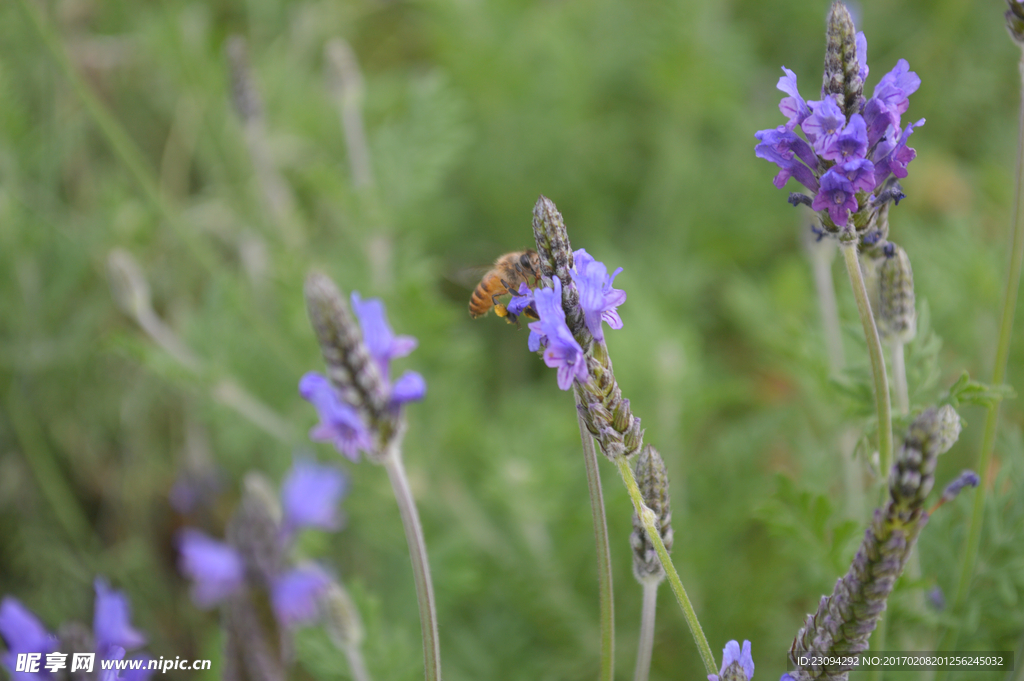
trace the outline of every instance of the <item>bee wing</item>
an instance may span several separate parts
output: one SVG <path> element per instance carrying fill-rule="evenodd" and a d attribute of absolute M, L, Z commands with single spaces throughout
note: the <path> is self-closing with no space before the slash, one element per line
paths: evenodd
<path fill-rule="evenodd" d="M 475 267 L 467 267 L 453 270 L 444 276 L 448 281 L 470 290 L 475 289 L 483 277 L 491 270 L 491 266 L 479 266 Z"/>

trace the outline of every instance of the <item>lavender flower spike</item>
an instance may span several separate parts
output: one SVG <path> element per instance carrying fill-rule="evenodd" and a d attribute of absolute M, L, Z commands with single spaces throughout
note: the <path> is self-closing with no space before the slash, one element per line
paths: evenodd
<path fill-rule="evenodd" d="M 719 674 L 708 675 L 708 681 L 750 681 L 754 674 L 754 663 L 752 659 L 750 641 L 743 641 L 742 650 L 738 641 L 732 640 L 727 643 L 723 651 L 722 665 Z"/>
<path fill-rule="evenodd" d="M 791 674 L 792 681 L 828 680 L 846 681 L 850 666 L 799 666 L 798 659 L 804 653 L 855 653 L 867 649 L 869 637 L 886 607 L 886 601 L 903 569 L 912 548 L 929 515 L 922 506 L 934 483 L 934 474 L 938 456 L 948 450 L 957 439 L 960 429 L 959 415 L 947 405 L 926 410 L 911 423 L 896 461 L 889 473 L 889 499 L 875 513 L 849 571 L 838 580 L 832 594 L 822 597 L 816 613 L 807 616 L 790 649 L 790 660 L 798 669 Z"/>
<path fill-rule="evenodd" d="M 574 252 L 575 268 L 570 274 L 579 291 L 580 305 L 584 313 L 584 320 L 594 339 L 600 342 L 604 340 L 602 322 L 607 322 L 612 329 L 621 329 L 623 324 L 617 312 L 616 308 L 626 300 L 626 292 L 611 287 L 615 278 L 622 270 L 621 266 L 609 276 L 605 265 L 595 260 L 585 250 L 581 249 Z"/>

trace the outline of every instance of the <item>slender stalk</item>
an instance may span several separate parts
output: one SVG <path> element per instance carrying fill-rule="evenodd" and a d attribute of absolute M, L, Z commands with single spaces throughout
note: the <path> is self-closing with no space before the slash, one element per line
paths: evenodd
<path fill-rule="evenodd" d="M 1020 70 L 1022 82 L 1016 173 L 1016 185 L 1010 267 L 1007 278 L 992 380 L 993 385 L 1003 384 L 1005 378 L 1022 267 L 1024 260 L 1024 51 L 1022 51 Z M 999 402 L 988 406 L 978 467 L 981 483 L 974 496 L 968 535 L 952 611 L 956 613 L 961 611 L 966 599 L 972 578 L 979 549 L 986 494 L 992 483 L 993 470 L 991 465 L 998 419 Z M 956 642 L 956 631 L 947 627 L 940 646 L 941 650 L 949 650 Z"/>
<path fill-rule="evenodd" d="M 583 450 L 594 529 L 597 559 L 598 573 L 601 644 L 600 680 L 611 681 L 614 676 L 614 611 L 613 580 L 607 524 L 598 464 L 598 459 L 593 439 L 578 409 L 577 413 Z M 580 396 L 574 391 L 577 407 L 580 403 Z"/>
<path fill-rule="evenodd" d="M 643 599 L 636 668 L 633 681 L 648 681 L 654 640 L 658 586 L 661 579 L 647 579 L 642 582 L 643 594 Z"/>
<path fill-rule="evenodd" d="M 396 497 L 406 536 L 414 575 L 421 622 L 424 653 L 425 677 L 426 681 L 441 681 L 441 669 L 436 607 L 426 548 L 420 521 L 401 457 L 399 438 L 395 438 L 383 458 L 383 464 L 386 469 Z"/>
<path fill-rule="evenodd" d="M 645 505 L 631 467 L 625 457 L 620 457 L 616 462 L 621 476 L 628 490 L 635 511 L 641 519 L 649 537 L 654 545 L 664 568 L 674 594 L 683 612 L 684 616 L 698 649 L 708 674 L 717 674 L 718 670 L 715 659 L 679 576 L 657 528 L 657 520 L 655 514 Z"/>
<path fill-rule="evenodd" d="M 353 681 L 373 681 L 367 669 L 366 665 L 359 646 L 354 644 L 344 645 L 343 650 L 347 660 Z"/>
<path fill-rule="evenodd" d="M 909 393 L 906 372 L 904 348 L 904 344 L 900 341 L 892 341 L 890 346 L 892 361 L 892 368 L 893 390 L 896 402 L 896 408 L 899 414 L 906 417 L 910 412 Z"/>
<path fill-rule="evenodd" d="M 890 398 L 882 347 L 873 316 L 857 254 L 856 242 L 841 242 L 840 247 L 842 252 L 862 323 L 868 348 L 874 382 L 874 387 L 878 421 L 878 441 L 881 479 L 885 480 L 892 464 L 893 448 Z"/>

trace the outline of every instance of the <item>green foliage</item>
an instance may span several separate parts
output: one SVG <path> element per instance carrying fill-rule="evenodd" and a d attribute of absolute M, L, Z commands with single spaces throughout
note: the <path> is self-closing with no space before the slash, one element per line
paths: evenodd
<path fill-rule="evenodd" d="M 92 578 L 102 573 L 131 595 L 135 620 L 154 655 L 219 658 L 218 618 L 190 605 L 172 539 L 184 524 L 221 534 L 246 470 L 258 469 L 279 480 L 297 451 L 340 463 L 350 477 L 346 528 L 302 546 L 350 584 L 367 626 L 364 654 L 375 679 L 416 679 L 420 662 L 416 601 L 400 522 L 383 470 L 349 463 L 304 437 L 316 417 L 296 393 L 299 376 L 322 365 L 300 295 L 307 270 L 324 269 L 345 290 L 385 299 L 395 330 L 417 336 L 421 346 L 395 369 L 417 368 L 428 380 L 428 399 L 408 409 L 407 466 L 425 527 L 438 601 L 446 679 L 591 679 L 597 670 L 599 636 L 591 522 L 572 400 L 526 346 L 527 331 L 489 318 L 471 321 L 459 273 L 531 244 L 530 211 L 539 193 L 552 197 L 565 216 L 573 243 L 622 272 L 624 329 L 607 335 L 619 383 L 669 467 L 675 530 L 675 559 L 713 649 L 734 638 L 751 640 L 760 678 L 779 678 L 793 634 L 845 567 L 873 504 L 875 480 L 851 480 L 841 462 L 863 440 L 862 471 L 876 429 L 864 344 L 845 272 L 833 263 L 847 369 L 831 375 L 803 233 L 809 221 L 771 183 L 773 169 L 753 156 L 753 131 L 782 123 L 775 86 L 783 63 L 813 87 L 821 73 L 823 8 L 792 0 L 769 3 L 563 1 L 454 3 L 293 0 L 118 2 L 35 2 L 58 49 L 101 108 L 90 110 L 18 2 L 0 3 L 0 591 L 18 596 L 49 625 L 90 618 Z M 907 115 L 929 121 L 913 138 L 918 154 L 903 185 L 908 198 L 891 211 L 891 234 L 912 256 L 919 304 L 919 336 L 906 347 L 912 408 L 946 399 L 979 424 L 980 406 L 1013 393 L 965 378 L 989 374 L 1004 274 L 1017 110 L 1017 56 L 992 2 L 899 0 L 865 5 L 858 20 L 870 41 L 871 86 L 903 56 L 923 80 Z M 889 604 L 890 628 L 928 642 L 945 621 L 960 626 L 962 648 L 1015 650 L 1021 629 L 1024 493 L 1021 405 L 1006 400 L 971 611 L 964 622 L 922 608 L 913 595 L 936 584 L 952 595 L 971 492 L 938 511 L 921 537 L 922 572 Z M 365 78 L 364 119 L 375 183 L 356 188 L 337 102 L 327 83 L 323 45 L 338 36 L 351 42 Z M 630 574 L 631 507 L 613 468 L 602 463 L 616 590 L 619 677 L 631 674 L 641 594 Z M 245 36 L 265 115 L 262 129 L 267 161 L 291 196 L 291 213 L 275 213 L 232 100 L 224 42 L 231 33 Z M 666 589 L 662 589 L 652 679 L 701 678 L 702 665 Z M 148 283 L 156 326 L 124 310 L 111 286 L 107 259 L 115 248 L 131 254 Z M 298 637 L 296 679 L 345 679 L 344 657 L 313 629 Z M 216 479 L 218 491 L 200 513 L 178 514 L 168 505 L 168 492 L 183 471 Z M 980 431 L 972 427 L 940 462 L 937 488 L 977 461 Z M 1006 384 L 1024 386 L 1024 344 L 1016 334 Z"/>

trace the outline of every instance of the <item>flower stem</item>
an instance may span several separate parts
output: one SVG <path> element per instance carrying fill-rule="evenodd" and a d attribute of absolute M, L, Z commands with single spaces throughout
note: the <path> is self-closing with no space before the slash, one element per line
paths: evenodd
<path fill-rule="evenodd" d="M 1001 385 L 1005 379 L 1017 299 L 1024 256 L 1024 51 L 1022 51 L 1020 70 L 1022 82 L 1016 173 L 1016 185 L 1010 268 L 1007 278 L 992 380 L 992 385 Z M 991 486 L 993 473 L 991 464 L 994 447 L 999 408 L 999 401 L 988 406 L 978 467 L 981 483 L 974 496 L 968 536 L 961 566 L 961 571 L 953 604 L 952 612 L 957 613 L 962 611 L 973 576 L 979 549 L 986 493 Z M 948 650 L 955 644 L 956 632 L 948 627 L 940 645 L 940 650 Z"/>
<path fill-rule="evenodd" d="M 635 670 L 634 681 L 648 681 L 654 638 L 658 587 L 661 579 L 646 579 L 642 581 L 643 597 L 636 669 Z"/>
<path fill-rule="evenodd" d="M 353 681 L 372 681 L 372 678 L 367 670 L 363 656 L 359 646 L 355 644 L 349 644 L 344 646 L 343 650 L 347 660 Z"/>
<path fill-rule="evenodd" d="M 383 458 L 383 464 L 386 469 L 396 497 L 406 536 L 413 569 L 421 622 L 425 665 L 425 680 L 430 681 L 441 681 L 441 668 L 435 598 L 433 590 L 426 548 L 420 521 L 401 457 L 399 438 L 395 438 Z"/>
<path fill-rule="evenodd" d="M 893 448 L 890 398 L 882 347 L 873 316 L 857 254 L 856 242 L 842 242 L 840 245 L 862 323 L 868 348 L 874 382 L 874 386 L 878 423 L 878 443 L 881 479 L 885 481 L 892 463 Z"/>
<path fill-rule="evenodd" d="M 592 435 L 588 430 L 578 408 L 577 413 L 583 450 L 595 537 L 598 572 L 601 648 L 600 679 L 604 681 L 611 681 L 614 676 L 614 606 L 612 572 L 607 524 L 598 464 L 598 459 Z M 574 391 L 577 406 L 581 403 L 579 394 Z"/>
<path fill-rule="evenodd" d="M 718 670 L 713 654 L 671 558 L 666 549 L 657 526 L 657 519 L 653 511 L 646 507 L 629 462 L 625 457 L 620 457 L 616 461 L 621 476 L 628 490 L 635 511 L 642 521 L 648 536 L 654 545 L 676 598 L 683 612 L 708 674 L 717 674 Z"/>

